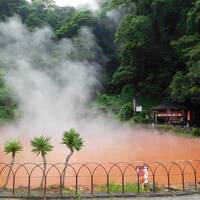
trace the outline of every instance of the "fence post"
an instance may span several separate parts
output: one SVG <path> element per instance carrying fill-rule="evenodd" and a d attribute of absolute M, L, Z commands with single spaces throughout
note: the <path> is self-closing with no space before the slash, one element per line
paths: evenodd
<path fill-rule="evenodd" d="M 109 195 L 110 194 L 109 185 L 109 173 L 107 176 L 107 194 Z"/>
<path fill-rule="evenodd" d="M 46 196 L 46 188 L 47 190 L 46 186 L 47 188 L 46 180 L 47 178 L 45 174 L 44 185 L 44 196 Z"/>
<path fill-rule="evenodd" d="M 195 170 L 195 190 L 197 190 L 197 175 Z"/>
<path fill-rule="evenodd" d="M 76 186 L 75 190 L 76 196 L 78 193 L 78 175 L 76 175 L 76 184 L 75 188 Z"/>
<path fill-rule="evenodd" d="M 124 183 L 125 185 L 124 181 L 125 182 L 124 178 L 124 174 L 122 174 L 122 194 L 126 193 L 125 192 L 125 186 Z"/>
<path fill-rule="evenodd" d="M 138 189 L 138 193 L 140 193 L 140 185 L 139 178 L 139 174 L 137 174 L 137 183 Z"/>
<path fill-rule="evenodd" d="M 13 184 L 12 193 L 14 197 L 15 194 L 15 173 L 13 176 Z"/>
<path fill-rule="evenodd" d="M 93 175 L 91 175 L 91 194 L 93 197 L 93 189 L 94 191 L 93 182 Z"/>
<path fill-rule="evenodd" d="M 60 195 L 62 195 L 62 188 L 65 186 L 63 185 L 62 184 L 62 173 L 60 176 Z"/>
<path fill-rule="evenodd" d="M 168 179 L 168 192 L 170 192 L 170 177 L 169 173 L 167 173 Z"/>
<path fill-rule="evenodd" d="M 184 177 L 184 173 L 182 171 L 182 181 L 183 191 L 185 191 L 185 186 Z"/>
<path fill-rule="evenodd" d="M 155 181 L 155 174 L 153 174 L 153 192 L 155 193 L 156 192 Z"/>
<path fill-rule="evenodd" d="M 29 174 L 28 181 L 28 196 L 30 196 L 30 186 L 31 188 L 30 184 L 31 180 L 30 181 L 31 177 Z"/>

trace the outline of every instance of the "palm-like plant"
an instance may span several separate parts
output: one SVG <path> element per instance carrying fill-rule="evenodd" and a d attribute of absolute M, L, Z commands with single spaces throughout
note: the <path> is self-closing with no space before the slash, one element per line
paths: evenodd
<path fill-rule="evenodd" d="M 32 152 L 38 155 L 41 155 L 43 162 L 44 170 L 40 185 L 41 189 L 43 186 L 43 185 L 45 177 L 46 171 L 46 167 L 47 163 L 46 156 L 49 152 L 53 150 L 54 147 L 50 144 L 51 137 L 50 139 L 50 137 L 46 137 L 42 135 L 43 136 L 35 137 L 31 140 L 32 150 Z"/>
<path fill-rule="evenodd" d="M 4 152 L 7 154 L 12 154 L 12 157 L 10 165 L 9 170 L 4 187 L 7 187 L 8 182 L 13 166 L 15 162 L 15 158 L 16 154 L 23 150 L 23 148 L 21 144 L 18 140 L 14 139 L 7 141 L 5 145 L 4 146 Z"/>
<path fill-rule="evenodd" d="M 65 176 L 66 170 L 70 159 L 74 152 L 75 151 L 80 151 L 83 146 L 84 141 L 83 140 L 80 136 L 78 132 L 77 133 L 75 129 L 71 129 L 67 132 L 64 132 L 62 139 L 62 144 L 65 144 L 68 149 L 70 150 L 69 154 L 68 154 L 66 159 L 64 168 L 63 173 L 62 185 L 64 188 Z"/>

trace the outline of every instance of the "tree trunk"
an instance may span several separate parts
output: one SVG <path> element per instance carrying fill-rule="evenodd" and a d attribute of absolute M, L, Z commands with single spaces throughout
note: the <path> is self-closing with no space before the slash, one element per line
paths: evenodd
<path fill-rule="evenodd" d="M 43 160 L 43 171 L 44 169 L 43 173 L 40 185 L 40 188 L 43 188 L 45 178 L 46 172 L 46 167 L 47 163 L 46 158 L 43 154 L 42 158 Z"/>
<path fill-rule="evenodd" d="M 70 159 L 74 152 L 73 150 L 70 150 L 70 152 L 66 159 L 65 165 L 63 171 L 62 182 L 61 180 L 62 184 L 62 187 L 64 187 L 65 179 L 66 170 Z"/>
<path fill-rule="evenodd" d="M 12 159 L 9 167 L 9 171 L 7 176 L 6 181 L 4 185 L 5 189 L 6 188 L 9 180 L 12 169 L 15 161 L 15 154 L 12 154 Z"/>

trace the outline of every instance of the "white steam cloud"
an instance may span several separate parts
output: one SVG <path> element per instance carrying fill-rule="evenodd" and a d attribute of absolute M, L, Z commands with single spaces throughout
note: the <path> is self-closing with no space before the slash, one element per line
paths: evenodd
<path fill-rule="evenodd" d="M 63 124 L 69 124 L 80 119 L 85 111 L 86 113 L 86 105 L 90 99 L 95 88 L 99 86 L 98 75 L 98 68 L 97 64 L 91 64 L 82 56 L 91 57 L 96 50 L 96 44 L 95 39 L 89 29 L 85 28 L 82 29 L 78 37 L 73 40 L 65 39 L 56 43 L 52 41 L 53 34 L 49 28 L 40 29 L 34 32 L 29 32 L 18 18 L 12 18 L 6 23 L 0 23 L 0 46 L 1 58 L 7 61 L 9 67 L 6 79 L 7 83 L 15 92 L 19 99 L 23 115 L 22 120 L 22 124 L 34 124 L 34 128 L 46 127 L 51 128 L 63 127 Z"/>
<path fill-rule="evenodd" d="M 99 8 L 99 4 L 98 1 L 94 0 L 75 0 L 77 1 L 73 0 L 54 0 L 56 4 L 57 5 L 62 7 L 65 6 L 80 7 L 88 7 L 89 9 L 96 10 Z M 29 2 L 31 2 L 31 0 L 26 0 Z"/>
<path fill-rule="evenodd" d="M 71 0 L 57 0 L 55 1 L 57 5 L 62 6 L 67 6 L 65 5 L 70 6 L 77 7 L 86 6 L 91 9 L 93 10 L 97 10 L 99 7 L 98 1 L 94 0 L 75 0 L 77 1 Z"/>

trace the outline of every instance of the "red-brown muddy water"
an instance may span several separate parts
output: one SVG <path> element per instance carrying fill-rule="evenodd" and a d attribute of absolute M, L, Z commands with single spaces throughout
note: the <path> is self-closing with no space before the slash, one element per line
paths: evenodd
<path fill-rule="evenodd" d="M 80 152 L 76 152 L 71 160 L 71 163 L 79 163 L 96 162 L 100 163 L 117 162 L 128 162 L 143 161 L 142 163 L 149 161 L 161 161 L 192 160 L 198 160 L 200 156 L 200 139 L 189 138 L 176 136 L 172 134 L 163 134 L 151 129 L 150 130 L 139 128 L 134 129 L 127 129 L 123 132 L 122 130 L 116 130 L 116 135 L 114 132 L 110 134 L 100 131 L 94 134 L 82 134 L 85 141 L 85 146 Z M 24 147 L 24 151 L 17 155 L 16 162 L 21 163 L 34 162 L 38 163 L 41 162 L 40 158 L 31 153 L 30 140 L 27 136 L 23 141 Z M 57 141 L 55 140 L 55 150 L 48 155 L 48 162 L 53 163 L 64 162 L 67 152 L 66 147 L 62 145 Z M 181 178 L 179 168 L 174 167 L 172 170 L 172 174 L 174 174 L 172 184 L 181 184 Z M 103 171 L 99 170 L 96 175 L 95 182 L 97 184 L 102 184 L 106 183 L 106 178 Z M 163 184 L 167 184 L 167 179 L 165 170 L 161 169 L 158 173 L 157 181 Z M 80 180 L 80 184 L 85 185 L 90 183 L 87 170 L 83 170 L 79 175 L 84 176 Z M 112 174 L 111 182 L 119 182 L 121 179 L 119 172 L 117 170 L 113 170 Z M 22 170 L 18 174 L 19 178 L 17 182 L 20 185 L 25 185 L 26 181 L 22 177 L 26 176 L 24 171 Z M 55 178 L 55 171 L 50 173 L 51 176 L 48 181 L 48 185 L 54 184 L 58 184 L 58 178 Z M 186 170 L 186 180 L 189 183 L 193 183 L 193 175 L 191 169 Z M 127 171 L 127 176 L 126 183 L 137 179 L 131 170 L 131 169 Z M 11 156 L 6 156 L 2 153 L 1 154 L 1 162 L 9 162 Z M 36 177 L 32 184 L 38 184 L 37 177 L 39 172 L 35 172 Z M 73 185 L 74 178 L 70 177 L 69 185 Z M 197 174 L 197 181 L 200 181 L 200 169 Z M 68 176 L 72 176 L 72 172 L 69 172 Z M 2 152 L 2 144 L 1 146 L 1 152 Z"/>
<path fill-rule="evenodd" d="M 174 160 L 188 160 L 199 159 L 200 153 L 200 139 L 185 137 L 176 136 L 172 134 L 162 133 L 155 131 L 151 129 L 149 130 L 140 128 L 142 129 L 130 129 L 120 130 L 116 130 L 116 132 L 111 133 L 107 132 L 107 133 L 99 131 L 93 134 L 93 132 L 88 134 L 82 133 L 82 137 L 84 138 L 85 142 L 83 149 L 79 152 L 75 153 L 71 161 L 72 162 L 77 162 L 81 163 L 90 162 L 100 162 L 98 163 L 126 161 L 129 162 L 137 161 Z M 22 162 L 40 162 L 40 158 L 35 155 L 31 154 L 30 137 L 23 135 L 20 136 L 24 146 L 24 151 L 16 156 L 16 161 L 21 163 Z M 54 151 L 50 153 L 48 157 L 48 161 L 54 163 L 59 162 L 63 162 L 68 152 L 64 145 L 61 145 L 59 139 L 60 141 L 61 135 L 56 134 L 59 136 L 54 139 Z M 1 162 L 9 162 L 10 156 L 5 156 L 3 153 L 3 145 L 1 141 Z M 17 135 L 13 137 L 18 138 Z M 13 136 L 9 136 L 10 139 Z M 4 141 L 6 140 L 4 137 Z"/>

